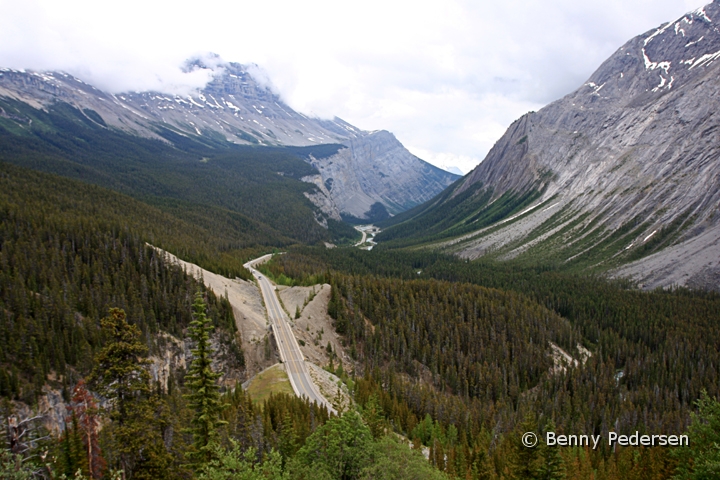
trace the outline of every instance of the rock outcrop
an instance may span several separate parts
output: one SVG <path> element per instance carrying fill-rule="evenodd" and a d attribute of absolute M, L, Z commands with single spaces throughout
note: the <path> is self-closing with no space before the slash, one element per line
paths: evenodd
<path fill-rule="evenodd" d="M 420 204 L 432 198 L 447 187 L 458 177 L 424 162 L 413 155 L 388 131 L 377 131 L 345 140 L 347 147 L 330 157 L 311 161 L 321 174 L 325 186 L 332 196 L 340 212 L 363 218 L 374 203 L 381 202 L 391 214 L 396 214 Z"/>

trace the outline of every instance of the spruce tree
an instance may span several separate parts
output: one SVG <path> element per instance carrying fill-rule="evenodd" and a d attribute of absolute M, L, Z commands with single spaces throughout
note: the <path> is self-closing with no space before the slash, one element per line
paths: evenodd
<path fill-rule="evenodd" d="M 172 460 L 163 442 L 161 415 L 159 413 L 165 403 L 156 395 L 151 395 L 149 384 L 149 374 L 145 366 L 150 362 L 146 359 L 147 347 L 140 341 L 140 329 L 126 321 L 125 312 L 121 309 L 111 307 L 108 317 L 101 319 L 101 325 L 109 337 L 105 345 L 95 358 L 96 363 L 88 382 L 99 394 L 108 399 L 112 423 L 104 431 L 110 439 L 109 463 L 115 468 L 120 468 L 124 473 L 125 478 L 139 480 L 159 478 L 160 474 L 167 475 L 170 470 Z"/>
<path fill-rule="evenodd" d="M 187 455 L 193 464 L 200 468 L 213 458 L 215 450 L 214 443 L 218 436 L 217 428 L 227 422 L 220 419 L 220 414 L 225 406 L 220 400 L 219 387 L 216 380 L 222 375 L 212 370 L 212 358 L 213 350 L 210 343 L 210 334 L 213 329 L 210 319 L 205 315 L 206 307 L 202 292 L 197 292 L 193 306 L 193 320 L 189 325 L 188 329 L 190 337 L 195 343 L 195 347 L 192 351 L 193 358 L 185 379 L 186 385 L 190 391 L 186 396 L 189 408 L 195 412 L 191 422 L 191 426 L 187 431 L 193 435 L 193 448 Z"/>
<path fill-rule="evenodd" d="M 366 404 L 361 410 L 362 416 L 365 423 L 367 425 L 375 439 L 379 439 L 385 434 L 386 424 L 382 409 L 377 394 L 371 395 Z"/>
<path fill-rule="evenodd" d="M 140 340 L 140 331 L 138 327 L 127 322 L 125 313 L 122 309 L 110 308 L 108 316 L 101 320 L 101 326 L 110 337 L 105 345 L 95 358 L 95 365 L 89 378 L 89 382 L 99 394 L 110 400 L 113 407 L 110 417 L 119 424 L 123 424 L 128 416 L 128 405 L 140 395 L 149 393 L 149 375 L 145 367 L 149 362 L 145 357 L 148 349 Z"/>
<path fill-rule="evenodd" d="M 543 459 L 543 463 L 540 467 L 538 477 L 541 480 L 561 480 L 565 479 L 565 473 L 564 462 L 558 447 L 551 447 L 542 442 L 539 446 L 539 450 Z M 550 420 L 545 429 L 546 432 L 550 431 L 553 432 L 557 430 L 554 421 Z"/>
<path fill-rule="evenodd" d="M 533 415 L 528 413 L 525 417 L 524 421 L 517 426 L 514 433 L 511 441 L 513 449 L 510 464 L 514 478 L 528 480 L 539 478 L 540 469 L 543 464 L 543 459 L 538 445 L 531 447 L 524 445 L 522 441 L 522 435 L 526 432 L 537 432 L 537 423 Z"/>

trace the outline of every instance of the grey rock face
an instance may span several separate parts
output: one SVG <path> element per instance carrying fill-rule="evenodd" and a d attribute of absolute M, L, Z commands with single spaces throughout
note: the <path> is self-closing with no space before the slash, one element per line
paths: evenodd
<path fill-rule="evenodd" d="M 305 192 L 305 196 L 317 206 L 319 207 L 321 211 L 327 215 L 327 217 L 338 221 L 342 220 L 339 210 L 327 186 L 332 182 L 324 182 L 321 175 L 312 175 L 301 178 L 301 180 L 308 183 L 314 183 L 318 189 L 311 193 Z"/>
<path fill-rule="evenodd" d="M 44 108 L 55 102 L 66 102 L 81 110 L 94 110 L 108 126 L 136 135 L 164 140 L 158 133 L 161 126 L 188 137 L 205 137 L 238 144 L 304 146 L 335 143 L 345 144 L 352 159 L 344 162 L 343 157 L 316 159 L 311 162 L 322 171 L 322 183 L 333 187 L 319 190 L 310 198 L 322 211 L 334 218 L 339 218 L 338 211 L 362 217 L 372 204 L 380 201 L 392 212 L 399 212 L 436 195 L 458 177 L 431 166 L 408 152 L 391 134 L 363 131 L 339 119 L 325 120 L 307 117 L 293 110 L 268 88 L 256 81 L 244 65 L 225 62 L 202 91 L 183 96 L 152 92 L 131 92 L 114 95 L 103 92 L 67 74 L 54 72 L 37 72 L 0 69 L 0 96 L 22 101 L 36 108 Z M 188 68 L 205 68 L 201 60 L 189 63 Z M 323 174 L 326 169 L 332 176 Z M 329 191 L 331 198 L 324 198 Z"/>
<path fill-rule="evenodd" d="M 564 239 L 569 244 L 596 228 L 605 228 L 609 234 L 626 225 L 646 225 L 634 238 L 628 239 L 626 249 L 639 248 L 665 229 L 673 228 L 677 233 L 670 247 L 620 270 L 616 274 L 633 276 L 649 287 L 685 284 L 692 279 L 715 278 L 706 272 L 720 271 L 720 251 L 708 247 L 720 238 L 718 209 L 720 203 L 720 58 L 720 0 L 716 0 L 705 7 L 632 39 L 615 52 L 578 90 L 534 113 L 529 113 L 513 123 L 479 166 L 467 176 L 455 195 L 480 182 L 493 189 L 496 198 L 508 191 L 523 192 L 535 187 L 544 191 L 538 204 L 572 210 L 567 220 L 584 218 Z M 526 219 L 505 229 L 507 235 L 498 234 L 495 243 L 477 237 L 456 242 L 458 252 L 472 258 L 487 250 L 531 235 L 548 215 L 544 207 L 536 210 Z M 697 265 L 684 272 L 682 279 L 674 275 L 680 258 L 695 258 Z M 533 227 L 523 231 L 523 225 Z"/>
<path fill-rule="evenodd" d="M 392 134 L 386 131 L 378 131 L 346 140 L 347 148 L 328 158 L 310 161 L 320 172 L 325 183 L 340 211 L 358 217 L 363 218 L 373 204 L 379 201 L 393 214 L 409 209 L 432 198 L 447 187 L 458 177 L 424 162 L 408 152 Z"/>

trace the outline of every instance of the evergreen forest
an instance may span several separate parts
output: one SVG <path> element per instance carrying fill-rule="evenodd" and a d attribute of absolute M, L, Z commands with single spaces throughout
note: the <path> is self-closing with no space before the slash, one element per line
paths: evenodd
<path fill-rule="evenodd" d="M 389 227 L 371 252 L 350 246 L 360 235 L 347 223 L 321 218 L 305 195 L 316 188 L 300 179 L 318 173 L 305 159 L 336 153 L 338 145 L 296 148 L 237 147 L 215 139 L 187 139 L 158 126 L 158 140 L 140 139 L 108 128 L 88 114 L 59 103 L 45 111 L 3 98 L 0 107 L 33 118 L 31 129 L 0 117 L 0 416 L 5 442 L 0 451 L 0 479 L 90 479 L 621 479 L 720 478 L 720 294 L 679 288 L 644 292 L 628 281 L 612 281 L 553 263 L 461 259 L 418 247 L 433 239 L 466 232 L 449 210 L 439 212 L 435 229 L 402 220 L 430 208 L 433 201 L 390 219 L 382 207 L 373 213 Z M 349 359 L 330 356 L 329 369 L 353 400 L 336 414 L 306 399 L 275 392 L 258 402 L 243 387 L 247 358 L 239 325 L 242 312 L 169 259 L 158 248 L 227 278 L 254 281 L 243 263 L 267 253 L 283 252 L 261 267 L 263 273 L 283 286 L 331 285 L 327 313 Z M 598 435 L 688 435 L 686 447 L 612 446 L 547 446 L 544 433 Z M 477 221 L 488 225 L 522 208 L 538 194 L 533 191 L 523 198 L 507 197 L 484 206 Z M 526 431 L 540 436 L 538 447 L 526 448 L 520 440 Z"/>

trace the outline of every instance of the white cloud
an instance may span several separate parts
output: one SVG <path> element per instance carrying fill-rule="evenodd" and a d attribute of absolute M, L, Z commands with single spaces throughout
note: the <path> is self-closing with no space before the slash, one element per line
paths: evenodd
<path fill-rule="evenodd" d="M 62 69 L 102 88 L 114 91 L 154 89 L 178 93 L 202 86 L 214 73 L 207 69 L 184 74 L 179 68 L 187 58 L 212 50 L 226 60 L 258 64 L 268 75 L 263 80 L 299 111 L 325 117 L 336 115 L 366 130 L 389 129 L 417 155 L 439 164 L 453 160 L 466 172 L 479 161 L 514 119 L 577 88 L 606 57 L 632 37 L 701 5 L 689 0 L 608 0 L 601 2 L 579 2 L 575 0 L 510 0 L 503 2 L 464 0 L 338 2 L 334 0 L 290 1 L 160 1 L 0 0 L 0 66 L 41 70 Z"/>

